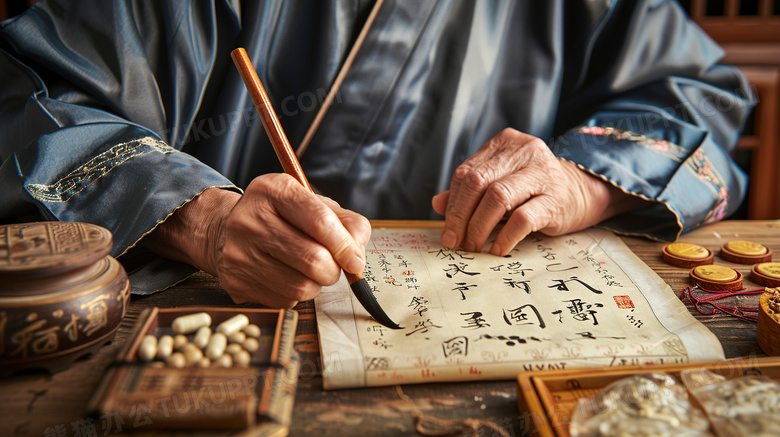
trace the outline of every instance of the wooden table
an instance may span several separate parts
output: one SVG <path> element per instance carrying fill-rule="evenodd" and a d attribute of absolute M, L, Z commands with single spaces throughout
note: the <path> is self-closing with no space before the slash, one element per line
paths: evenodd
<path fill-rule="evenodd" d="M 322 390 L 321 367 L 313 302 L 303 302 L 297 308 L 300 318 L 295 345 L 301 356 L 301 369 L 290 436 L 390 436 L 415 434 L 414 415 L 416 411 L 441 419 L 490 419 L 510 435 L 523 436 L 527 416 L 516 407 L 516 384 L 514 380 L 466 383 L 438 383 L 391 387 L 329 391 Z M 79 361 L 71 368 L 53 375 L 27 374 L 0 380 L 0 435 L 54 437 L 115 435 L 116 424 L 89 422 L 83 409 L 116 351 L 126 340 L 141 310 L 150 306 L 169 307 L 196 305 L 234 305 L 214 277 L 201 273 L 162 293 L 133 299 L 128 313 L 112 342 L 90 358 Z M 734 239 L 743 239 L 764 243 L 774 252 L 773 261 L 780 261 L 780 221 L 727 221 L 704 227 L 683 236 L 679 241 L 694 242 L 703 245 L 718 254 L 721 244 Z M 762 354 L 756 342 L 756 325 L 727 315 L 702 315 L 689 306 L 695 316 L 714 332 L 722 342 L 727 358 Z M 689 284 L 687 270 L 666 265 L 661 258 L 661 250 L 665 243 L 636 238 L 624 238 L 626 244 L 677 292 Z M 726 262 L 716 257 L 716 263 L 733 267 L 745 274 L 745 288 L 757 287 L 747 279 L 750 267 Z M 757 296 L 738 298 L 755 305 Z M 499 435 L 491 430 L 482 430 L 482 435 Z M 132 428 L 132 424 L 123 424 L 123 432 Z M 191 436 L 198 433 L 187 432 L 179 434 Z"/>

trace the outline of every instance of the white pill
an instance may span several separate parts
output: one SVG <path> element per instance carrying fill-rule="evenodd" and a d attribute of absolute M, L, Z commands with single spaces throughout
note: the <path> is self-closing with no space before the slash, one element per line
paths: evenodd
<path fill-rule="evenodd" d="M 251 352 L 256 352 L 259 348 L 259 341 L 254 338 L 247 338 L 242 344 L 243 347 L 246 351 Z"/>
<path fill-rule="evenodd" d="M 196 365 L 203 357 L 203 352 L 193 343 L 188 343 L 185 347 L 183 351 L 185 358 L 187 367 L 191 367 Z"/>
<path fill-rule="evenodd" d="M 257 324 L 250 324 L 243 328 L 243 332 L 249 337 L 259 338 L 261 334 L 261 331 Z"/>
<path fill-rule="evenodd" d="M 249 324 L 249 320 L 247 316 L 243 314 L 239 314 L 219 324 L 216 331 L 225 334 L 226 336 L 240 330 L 245 327 Z"/>
<path fill-rule="evenodd" d="M 157 344 L 157 352 L 156 357 L 161 360 L 165 360 L 173 352 L 174 340 L 170 335 L 162 335 Z"/>
<path fill-rule="evenodd" d="M 211 330 L 207 325 L 198 329 L 194 337 L 193 342 L 198 348 L 203 349 L 207 346 L 209 340 L 211 335 Z"/>
<path fill-rule="evenodd" d="M 228 354 L 225 354 L 221 356 L 216 360 L 214 360 L 213 365 L 212 367 L 223 368 L 228 368 L 232 367 L 233 361 L 232 357 Z"/>
<path fill-rule="evenodd" d="M 170 367 L 178 368 L 182 368 L 186 366 L 186 358 L 184 354 L 180 352 L 175 352 L 169 356 L 166 361 L 166 364 Z"/>
<path fill-rule="evenodd" d="M 226 347 L 225 352 L 227 354 L 234 355 L 244 349 L 243 348 L 242 345 L 237 343 L 231 343 Z"/>
<path fill-rule="evenodd" d="M 228 338 L 229 342 L 234 343 L 243 343 L 243 341 L 247 338 L 246 334 L 240 331 L 236 331 L 229 335 L 228 334 Z"/>
<path fill-rule="evenodd" d="M 176 351 L 181 351 L 189 342 L 188 338 L 186 336 L 179 334 L 174 337 L 173 349 Z"/>
<path fill-rule="evenodd" d="M 142 340 L 139 346 L 137 353 L 138 358 L 143 361 L 150 361 L 156 356 L 157 350 L 157 338 L 153 335 L 145 335 Z"/>
<path fill-rule="evenodd" d="M 215 360 L 224 354 L 225 349 L 227 345 L 227 337 L 222 333 L 214 333 L 210 338 L 206 348 L 206 355 L 210 360 Z"/>
<path fill-rule="evenodd" d="M 250 355 L 246 350 L 242 350 L 233 357 L 233 360 L 236 367 L 248 367 L 250 363 L 251 359 Z"/>
<path fill-rule="evenodd" d="M 211 318 L 208 313 L 200 312 L 178 317 L 173 321 L 172 326 L 173 331 L 178 334 L 186 334 L 194 332 L 200 328 L 206 326 L 210 326 L 211 322 Z"/>

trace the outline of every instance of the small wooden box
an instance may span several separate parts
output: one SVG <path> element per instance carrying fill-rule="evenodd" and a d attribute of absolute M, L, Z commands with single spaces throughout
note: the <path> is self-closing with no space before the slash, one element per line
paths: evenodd
<path fill-rule="evenodd" d="M 108 369 L 88 407 L 90 413 L 99 417 L 117 416 L 133 430 L 214 428 L 219 429 L 257 427 L 258 435 L 272 434 L 288 427 L 297 383 L 298 363 L 292 347 L 298 318 L 297 313 L 291 310 L 206 307 L 181 307 L 168 309 L 152 308 L 142 312 L 128 341 L 118 355 L 114 365 Z M 138 360 L 136 351 L 145 335 L 152 334 L 158 337 L 165 334 L 173 334 L 171 324 L 176 317 L 206 311 L 211 317 L 213 327 L 237 314 L 245 314 L 250 322 L 261 327 L 260 348 L 252 354 L 249 367 L 213 368 L 188 367 L 184 368 L 158 367 Z M 265 433 L 258 428 L 267 428 Z"/>
<path fill-rule="evenodd" d="M 608 367 L 568 370 L 532 371 L 519 374 L 517 402 L 521 415 L 526 421 L 527 435 L 549 437 L 570 437 L 569 428 L 570 420 L 579 399 L 596 395 L 613 382 L 625 377 L 653 372 L 666 372 L 680 381 L 680 374 L 683 370 L 705 368 L 728 379 L 748 375 L 762 375 L 780 382 L 780 358 L 763 358 L 749 357 L 710 363 L 698 363 L 642 366 Z"/>

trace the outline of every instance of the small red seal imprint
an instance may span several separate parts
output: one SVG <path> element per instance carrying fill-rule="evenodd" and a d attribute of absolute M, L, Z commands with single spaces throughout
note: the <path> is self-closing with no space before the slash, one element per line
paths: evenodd
<path fill-rule="evenodd" d="M 615 301 L 619 309 L 631 309 L 635 308 L 630 296 L 626 295 L 620 295 L 616 296 L 612 296 Z"/>

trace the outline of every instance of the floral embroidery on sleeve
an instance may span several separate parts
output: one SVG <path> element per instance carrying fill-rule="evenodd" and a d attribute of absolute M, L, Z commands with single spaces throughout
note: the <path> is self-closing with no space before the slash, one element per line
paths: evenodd
<path fill-rule="evenodd" d="M 581 127 L 573 131 L 591 135 L 598 135 L 607 137 L 616 140 L 630 141 L 648 149 L 659 153 L 668 158 L 681 163 L 687 154 L 687 150 L 679 145 L 663 140 L 651 138 L 644 135 L 624 130 L 617 129 L 610 127 L 591 126 L 589 127 Z"/>
<path fill-rule="evenodd" d="M 724 180 L 710 160 L 701 150 L 697 150 L 685 163 L 687 168 L 712 191 L 716 199 L 715 206 L 705 216 L 704 223 L 711 223 L 723 219 L 726 213 L 728 202 L 728 191 Z"/>

